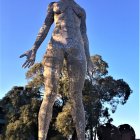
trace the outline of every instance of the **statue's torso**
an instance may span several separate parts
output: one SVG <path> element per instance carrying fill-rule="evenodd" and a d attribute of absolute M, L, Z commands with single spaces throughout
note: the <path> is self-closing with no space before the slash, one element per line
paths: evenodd
<path fill-rule="evenodd" d="M 79 39 L 81 40 L 82 38 L 80 28 L 81 21 L 81 17 L 83 13 L 82 9 L 79 5 L 74 2 L 64 2 L 58 1 L 60 2 L 57 2 L 53 4 L 54 20 L 55 24 L 55 28 L 53 32 L 53 37 L 54 39 L 58 39 L 62 40 L 63 37 L 63 41 L 65 39 L 71 38 L 72 39 Z"/>

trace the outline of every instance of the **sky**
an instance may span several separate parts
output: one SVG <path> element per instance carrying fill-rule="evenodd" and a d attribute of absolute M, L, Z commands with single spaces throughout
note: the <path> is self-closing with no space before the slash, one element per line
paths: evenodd
<path fill-rule="evenodd" d="M 87 16 L 87 34 L 89 39 L 90 47 L 90 54 L 93 55 L 98 54 L 102 56 L 103 60 L 109 64 L 109 75 L 113 76 L 116 79 L 124 79 L 129 85 L 133 91 L 133 92 L 128 101 L 124 106 L 119 105 L 116 113 L 112 115 L 113 119 L 114 119 L 113 124 L 117 126 L 126 123 L 130 124 L 135 130 L 137 138 L 140 138 L 140 133 L 138 133 L 140 129 L 139 92 L 139 0 L 94 0 L 90 1 L 80 0 L 75 0 L 79 5 L 85 9 Z M 47 11 L 47 7 L 51 0 L 11 0 L 13 1 L 5 0 L 1 0 L 0 3 L 0 99 L 14 86 L 24 86 L 27 82 L 25 75 L 28 69 L 23 69 L 21 67 L 25 60 L 24 58 L 20 59 L 19 56 L 31 48 L 36 38 L 37 33 L 44 21 Z M 40 62 L 46 50 L 47 44 L 50 38 L 53 26 L 52 27 L 47 37 L 39 49 L 37 53 L 36 62 Z"/>

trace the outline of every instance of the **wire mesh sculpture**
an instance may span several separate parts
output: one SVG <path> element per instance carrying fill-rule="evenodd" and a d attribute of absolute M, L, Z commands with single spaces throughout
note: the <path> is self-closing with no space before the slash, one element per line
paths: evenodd
<path fill-rule="evenodd" d="M 53 2 L 49 4 L 46 18 L 38 34 L 35 42 L 32 48 L 28 51 L 21 55 L 20 57 L 26 56 L 27 58 L 26 62 L 23 65 L 24 68 L 32 66 L 34 63 L 37 50 L 46 37 L 50 28 L 54 21 L 55 27 L 52 34 L 50 41 L 48 44 L 47 50 L 44 56 L 43 62 L 44 70 L 44 78 L 45 92 L 38 116 L 39 129 L 38 132 L 38 140 L 46 140 L 50 122 L 52 117 L 52 110 L 55 99 L 57 94 L 57 90 L 58 82 L 62 68 L 64 59 L 65 59 L 67 63 L 67 67 L 69 78 L 69 89 L 70 89 L 69 93 L 70 99 L 72 103 L 72 117 L 75 124 L 78 140 L 85 140 L 85 116 L 83 104 L 82 99 L 82 89 L 83 89 L 86 72 L 92 70 L 92 63 L 90 59 L 89 44 L 86 32 L 86 15 L 85 10 L 78 5 L 74 0 L 61 0 L 57 2 Z"/>

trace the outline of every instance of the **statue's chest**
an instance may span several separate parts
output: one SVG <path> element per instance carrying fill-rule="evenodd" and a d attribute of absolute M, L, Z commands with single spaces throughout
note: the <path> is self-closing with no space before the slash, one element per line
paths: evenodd
<path fill-rule="evenodd" d="M 60 14 L 64 12 L 66 10 L 67 6 L 67 5 L 62 4 L 58 3 L 55 3 L 53 6 L 53 10 L 55 14 Z"/>
<path fill-rule="evenodd" d="M 53 6 L 53 10 L 55 14 L 68 13 L 70 17 L 70 13 L 71 14 L 74 12 L 78 17 L 81 16 L 82 11 L 81 10 L 80 8 L 75 5 L 71 4 L 65 4 L 59 3 L 55 3 Z"/>

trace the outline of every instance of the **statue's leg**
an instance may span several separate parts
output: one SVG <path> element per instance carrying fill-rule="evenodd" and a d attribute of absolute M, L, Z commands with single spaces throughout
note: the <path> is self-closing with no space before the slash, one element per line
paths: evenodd
<path fill-rule="evenodd" d="M 78 140 L 85 140 L 85 114 L 82 99 L 82 90 L 84 85 L 86 70 L 86 61 L 84 51 L 79 49 L 78 50 L 74 49 L 74 53 L 72 49 L 71 52 L 71 54 L 69 58 L 68 59 L 68 69 L 70 89 L 69 94 L 71 100 L 72 106 L 72 115 L 74 123 L 75 123 L 76 129 Z M 82 59 L 81 57 L 82 55 Z M 77 56 L 74 56 L 75 55 Z"/>
<path fill-rule="evenodd" d="M 46 55 L 45 54 L 43 63 L 44 67 L 44 79 L 45 91 L 42 103 L 40 109 L 38 119 L 39 127 L 38 138 L 39 136 L 38 140 L 46 140 L 49 127 L 50 122 L 52 117 L 52 111 L 54 103 L 57 93 L 58 82 L 61 70 L 63 63 L 63 53 L 61 49 L 56 47 L 56 45 L 53 49 L 52 44 L 49 44 Z"/>

